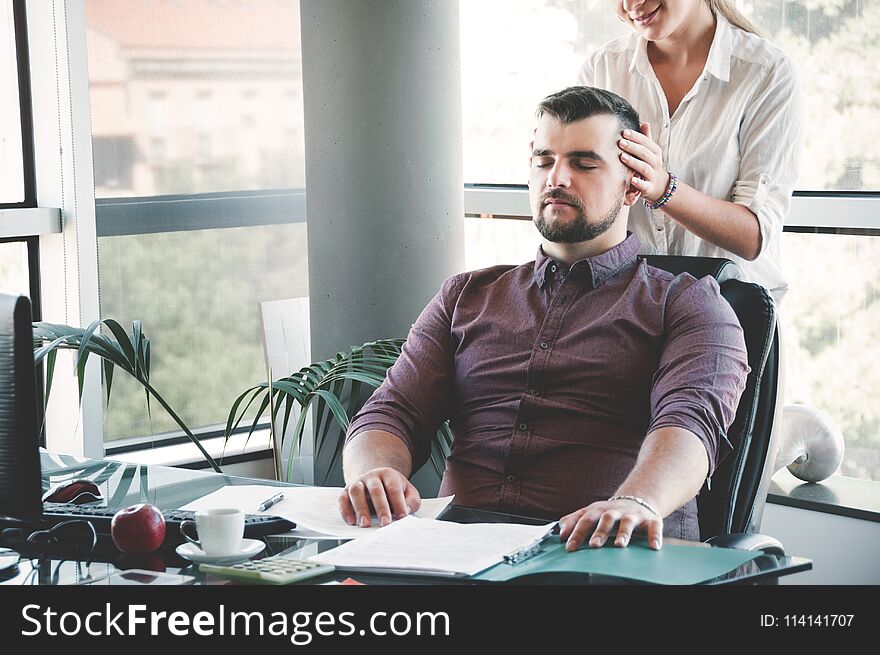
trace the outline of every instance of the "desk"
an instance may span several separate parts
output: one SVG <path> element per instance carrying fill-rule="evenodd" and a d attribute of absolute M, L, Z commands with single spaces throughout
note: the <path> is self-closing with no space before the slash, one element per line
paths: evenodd
<path fill-rule="evenodd" d="M 135 465 L 108 460 L 95 460 L 41 452 L 44 491 L 74 478 L 89 478 L 98 484 L 110 507 L 122 508 L 140 502 L 147 502 L 164 509 L 175 509 L 226 485 L 265 484 L 287 486 L 281 483 L 171 467 Z M 170 551 L 164 551 L 139 559 L 119 554 L 108 539 L 102 539 L 93 562 L 48 559 L 22 560 L 18 573 L 1 582 L 6 585 L 59 585 L 75 584 L 89 578 L 98 578 L 119 568 L 160 568 L 195 576 L 198 584 L 228 584 L 227 580 L 200 573 L 197 567 Z M 712 585 L 774 581 L 779 577 L 810 569 L 811 562 L 803 558 L 763 554 L 744 565 L 706 583 Z M 285 553 L 304 558 L 336 546 L 341 542 L 329 540 L 316 541 L 280 536 L 266 538 L 267 547 L 262 556 Z M 539 524 L 547 521 L 460 507 L 452 505 L 441 515 L 441 519 L 462 522 L 522 522 Z M 518 584 L 633 584 L 627 580 L 598 575 L 583 574 L 576 576 L 567 575 L 541 576 L 540 580 L 522 580 Z M 369 584 L 438 584 L 438 579 L 432 578 L 354 574 L 356 579 Z M 345 579 L 352 574 L 339 573 L 310 580 L 319 583 Z M 454 582 L 444 579 L 443 584 Z"/>

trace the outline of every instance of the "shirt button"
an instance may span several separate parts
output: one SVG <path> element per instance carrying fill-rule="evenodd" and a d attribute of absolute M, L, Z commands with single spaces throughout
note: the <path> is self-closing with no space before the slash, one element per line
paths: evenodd
<path fill-rule="evenodd" d="M 515 474 L 510 474 L 506 476 L 506 478 L 507 482 L 512 483 L 516 482 L 517 479 Z"/>
<path fill-rule="evenodd" d="M 539 395 L 539 393 L 537 389 L 533 388 L 528 390 L 529 395 L 535 396 Z"/>
<path fill-rule="evenodd" d="M 528 428 L 528 424 L 525 422 L 521 422 L 520 424 L 519 422 L 518 429 L 521 431 L 526 431 Z"/>
<path fill-rule="evenodd" d="M 549 344 L 545 342 L 541 342 L 539 345 L 540 348 L 545 350 L 549 348 Z"/>
<path fill-rule="evenodd" d="M 657 225 L 656 228 L 658 232 L 663 232 L 664 230 L 664 226 L 662 225 Z"/>
<path fill-rule="evenodd" d="M 553 273 L 557 272 L 557 267 L 554 263 L 550 268 Z"/>

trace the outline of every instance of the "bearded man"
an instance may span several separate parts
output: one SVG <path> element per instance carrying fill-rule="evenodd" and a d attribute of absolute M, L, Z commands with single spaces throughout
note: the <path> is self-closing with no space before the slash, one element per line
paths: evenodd
<path fill-rule="evenodd" d="M 639 130 L 639 116 L 625 100 L 606 90 L 574 86 L 545 98 L 539 105 L 530 160 L 530 202 L 541 242 L 535 261 L 462 273 L 447 279 L 412 327 L 401 354 L 384 381 L 349 426 L 344 453 L 345 491 L 339 496 L 339 511 L 350 525 L 370 526 L 372 511 L 383 526 L 418 509 L 421 498 L 407 478 L 425 462 L 439 425 L 449 419 L 454 435 L 440 494 L 454 494 L 457 505 L 560 520 L 561 536 L 571 551 L 585 543 L 600 548 L 610 536 L 616 546 L 626 547 L 635 531 L 646 532 L 650 548 L 660 549 L 663 536 L 699 540 L 696 494 L 730 447 L 726 437 L 749 371 L 741 327 L 714 279 L 670 274 L 639 259 L 639 240 L 626 229 L 629 208 L 641 198 L 618 148 L 623 129 Z"/>

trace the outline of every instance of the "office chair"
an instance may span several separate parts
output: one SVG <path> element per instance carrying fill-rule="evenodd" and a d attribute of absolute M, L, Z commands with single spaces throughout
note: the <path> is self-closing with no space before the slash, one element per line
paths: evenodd
<path fill-rule="evenodd" d="M 708 484 L 704 484 L 697 498 L 701 539 L 717 545 L 784 554 L 782 544 L 773 538 L 758 534 L 774 463 L 782 399 L 777 396 L 780 370 L 779 333 L 775 303 L 768 290 L 762 286 L 737 279 L 741 272 L 731 260 L 716 258 L 655 255 L 643 257 L 649 265 L 677 274 L 686 272 L 698 278 L 710 275 L 718 281 L 722 295 L 733 308 L 743 328 L 749 363 L 751 370 L 733 422 L 727 435 L 734 449 L 720 463 Z"/>

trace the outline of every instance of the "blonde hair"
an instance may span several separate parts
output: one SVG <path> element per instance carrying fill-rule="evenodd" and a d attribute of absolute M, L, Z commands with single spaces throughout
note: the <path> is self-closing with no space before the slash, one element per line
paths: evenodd
<path fill-rule="evenodd" d="M 745 31 L 761 36 L 760 30 L 736 8 L 735 0 L 706 0 L 707 4 L 714 15 L 721 14 L 733 25 Z"/>

